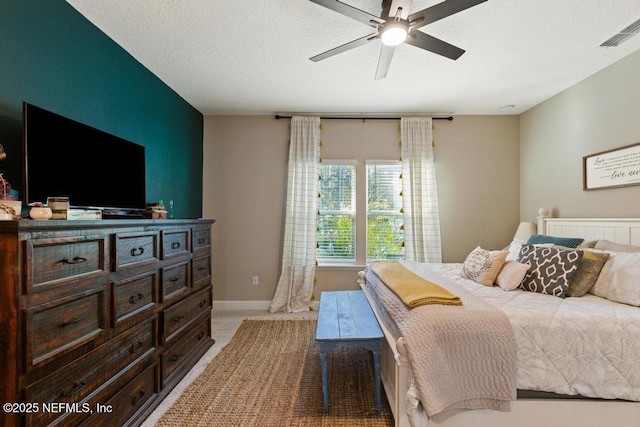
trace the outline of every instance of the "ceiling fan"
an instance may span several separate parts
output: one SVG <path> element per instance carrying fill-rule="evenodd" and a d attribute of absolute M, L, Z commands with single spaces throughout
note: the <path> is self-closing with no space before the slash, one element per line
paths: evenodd
<path fill-rule="evenodd" d="M 375 32 L 314 56 L 309 59 L 316 62 L 360 46 L 375 39 L 381 39 L 382 44 L 376 72 L 375 79 L 382 79 L 386 77 L 396 46 L 403 42 L 454 60 L 458 58 L 466 51 L 416 29 L 484 2 L 488 0 L 447 0 L 417 12 L 409 14 L 412 0 L 382 0 L 382 11 L 380 16 L 376 16 L 336 0 L 310 0 L 313 2 L 373 27 Z"/>

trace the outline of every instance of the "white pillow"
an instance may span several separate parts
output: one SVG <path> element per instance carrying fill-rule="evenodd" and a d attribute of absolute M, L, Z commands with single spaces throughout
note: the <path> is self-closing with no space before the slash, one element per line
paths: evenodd
<path fill-rule="evenodd" d="M 483 249 L 478 245 L 467 257 L 464 262 L 460 273 L 461 277 L 467 278 L 484 285 L 492 287 L 508 253 L 507 251 L 492 251 Z"/>
<path fill-rule="evenodd" d="M 608 260 L 605 263 L 595 283 L 589 292 L 593 294 L 615 302 L 623 303 L 635 306 L 640 306 L 640 252 L 619 252 L 607 251 L 610 255 Z"/>
<path fill-rule="evenodd" d="M 524 241 L 518 239 L 514 239 L 511 243 L 508 249 L 508 254 L 506 257 L 505 261 L 517 261 L 519 254 L 521 248 L 524 243 Z"/>
<path fill-rule="evenodd" d="M 518 288 L 530 266 L 529 264 L 524 264 L 517 261 L 505 261 L 505 262 L 496 279 L 496 284 L 505 291 L 511 291 Z"/>
<path fill-rule="evenodd" d="M 611 241 L 605 240 L 598 240 L 594 247 L 596 249 L 617 252 L 640 252 L 640 246 L 631 245 L 616 243 Z"/>

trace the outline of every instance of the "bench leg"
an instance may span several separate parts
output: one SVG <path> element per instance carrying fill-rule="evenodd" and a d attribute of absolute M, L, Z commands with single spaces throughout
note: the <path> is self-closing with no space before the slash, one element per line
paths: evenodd
<path fill-rule="evenodd" d="M 327 366 L 327 352 L 320 352 L 321 363 L 322 379 L 323 394 L 324 404 L 324 411 L 327 412 L 329 411 L 328 394 L 328 389 Z"/>
<path fill-rule="evenodd" d="M 382 409 L 381 406 L 381 389 L 380 366 L 380 351 L 373 351 L 374 365 L 375 380 L 376 384 L 376 388 L 377 410 L 380 414 Z"/>

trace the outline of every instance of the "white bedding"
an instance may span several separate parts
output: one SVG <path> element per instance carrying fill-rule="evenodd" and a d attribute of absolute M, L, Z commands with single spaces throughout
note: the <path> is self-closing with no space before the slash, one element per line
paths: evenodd
<path fill-rule="evenodd" d="M 640 308 L 614 302 L 589 294 L 582 297 L 561 298 L 524 291 L 519 289 L 507 292 L 498 287 L 487 287 L 463 278 L 459 274 L 462 264 L 422 264 L 411 262 L 402 262 L 406 267 L 419 275 L 433 277 L 432 273 L 427 275 L 427 268 L 445 277 L 444 282 L 451 280 L 472 294 L 480 296 L 487 302 L 501 309 L 508 316 L 513 328 L 517 345 L 517 389 L 551 392 L 566 395 L 579 395 L 598 398 L 640 401 Z M 408 310 L 392 323 L 392 329 L 400 335 L 410 321 L 410 314 Z M 368 272 L 367 285 L 372 283 Z"/>

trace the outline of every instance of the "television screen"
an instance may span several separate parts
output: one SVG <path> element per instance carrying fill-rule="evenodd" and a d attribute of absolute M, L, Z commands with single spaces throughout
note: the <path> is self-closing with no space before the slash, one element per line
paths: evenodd
<path fill-rule="evenodd" d="M 145 151 L 143 146 L 43 109 L 25 102 L 23 106 L 24 180 L 24 199 L 26 203 L 41 202 L 46 203 L 48 197 L 68 197 L 71 207 L 131 210 L 145 209 Z"/>

